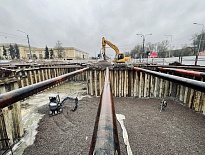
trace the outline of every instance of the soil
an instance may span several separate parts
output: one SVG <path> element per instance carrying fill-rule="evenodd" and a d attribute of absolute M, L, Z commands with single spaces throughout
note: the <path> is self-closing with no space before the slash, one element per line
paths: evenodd
<path fill-rule="evenodd" d="M 164 111 L 160 112 L 160 105 L 161 99 L 155 98 L 150 99 L 128 98 L 114 98 L 115 108 L 116 114 L 121 114 L 125 115 L 124 123 L 128 133 L 130 146 L 134 155 L 138 154 L 139 155 L 152 154 L 183 155 L 187 154 L 198 155 L 204 154 L 205 150 L 205 116 L 187 108 L 176 102 L 171 99 L 167 99 L 168 105 Z M 38 132 L 35 139 L 34 144 L 27 147 L 24 151 L 23 155 L 58 155 L 56 154 L 65 155 L 86 155 L 89 151 L 98 105 L 100 101 L 100 97 L 91 97 L 87 96 L 79 100 L 78 108 L 75 112 L 71 111 L 73 102 L 66 102 L 63 106 L 63 113 L 49 117 L 47 104 L 43 106 L 39 109 L 39 113 L 45 114 L 39 123 L 37 130 Z M 118 121 L 118 133 L 120 144 L 121 154 L 127 154 L 122 135 L 122 130 Z"/>

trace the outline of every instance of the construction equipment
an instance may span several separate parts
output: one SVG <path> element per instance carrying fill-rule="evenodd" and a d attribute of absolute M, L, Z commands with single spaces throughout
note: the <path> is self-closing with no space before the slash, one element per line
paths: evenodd
<path fill-rule="evenodd" d="M 50 100 L 49 105 L 49 111 L 50 109 L 49 114 L 50 114 L 54 115 L 59 113 L 62 112 L 62 103 L 60 102 L 60 98 L 58 94 L 51 94 L 49 97 L 49 102 Z"/>
<path fill-rule="evenodd" d="M 104 60 L 108 59 L 105 57 L 107 57 L 105 53 L 106 44 L 110 46 L 111 48 L 115 50 L 116 53 L 115 60 L 114 62 L 119 63 L 124 63 L 130 61 L 131 58 L 126 56 L 125 55 L 124 53 L 120 53 L 120 52 L 117 46 L 116 46 L 109 41 L 107 40 L 103 37 L 102 40 L 102 53 Z"/>
<path fill-rule="evenodd" d="M 163 99 L 161 102 L 160 107 L 160 113 L 163 109 L 164 111 L 167 106 L 167 101 Z"/>
<path fill-rule="evenodd" d="M 50 100 L 49 105 L 49 114 L 54 115 L 62 112 L 63 110 L 62 111 L 62 106 L 66 100 L 75 100 L 75 107 L 73 107 L 72 111 L 75 111 L 77 109 L 78 105 L 78 98 L 76 97 L 77 98 L 68 97 L 64 98 L 62 102 L 60 102 L 60 99 L 59 94 L 51 94 L 49 97 L 49 102 Z"/>

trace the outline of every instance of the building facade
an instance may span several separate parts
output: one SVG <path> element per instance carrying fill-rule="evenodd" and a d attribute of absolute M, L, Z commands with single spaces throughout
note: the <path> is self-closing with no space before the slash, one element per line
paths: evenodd
<path fill-rule="evenodd" d="M 49 59 L 51 58 L 50 55 L 52 49 L 53 51 L 53 55 L 52 59 L 67 59 L 71 60 L 82 59 L 87 59 L 89 58 L 89 54 L 88 53 L 73 47 L 61 47 L 60 49 L 56 48 L 48 48 L 49 54 Z M 17 44 L 18 46 L 20 57 L 20 59 L 28 60 L 30 57 L 30 52 L 31 54 L 33 59 L 44 59 L 45 57 L 45 48 L 43 48 L 31 47 L 31 51 L 30 51 L 28 46 L 23 45 L 19 44 Z M 0 44 L 0 59 L 11 59 L 11 56 L 9 50 L 10 45 L 12 45 L 14 47 L 15 44 L 13 43 L 3 43 L 5 44 Z M 7 57 L 5 57 L 4 52 L 3 45 L 5 49 Z"/>

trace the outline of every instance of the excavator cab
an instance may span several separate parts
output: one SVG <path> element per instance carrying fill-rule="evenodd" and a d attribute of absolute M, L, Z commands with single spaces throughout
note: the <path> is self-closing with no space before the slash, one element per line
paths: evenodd
<path fill-rule="evenodd" d="M 124 54 L 119 54 L 117 55 L 118 59 L 117 57 L 118 60 L 123 59 L 124 59 Z"/>
<path fill-rule="evenodd" d="M 59 113 L 62 112 L 62 108 L 61 105 L 62 107 L 60 100 L 60 98 L 58 94 L 53 94 L 49 96 L 49 110 L 50 108 L 49 114 L 50 114 L 54 115 Z"/>
<path fill-rule="evenodd" d="M 60 103 L 60 98 L 58 94 L 53 94 L 49 96 L 49 98 L 50 102 L 57 103 L 57 104 Z"/>

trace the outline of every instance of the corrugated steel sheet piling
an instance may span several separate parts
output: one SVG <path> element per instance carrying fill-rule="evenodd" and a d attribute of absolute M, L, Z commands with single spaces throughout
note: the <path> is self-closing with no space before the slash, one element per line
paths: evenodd
<path fill-rule="evenodd" d="M 106 70 L 104 86 L 101 95 L 100 103 L 99 105 L 95 124 L 91 143 L 90 148 L 89 155 L 106 155 L 104 154 L 111 155 L 120 155 L 120 149 L 118 137 L 117 127 L 115 111 L 114 106 L 113 98 L 111 90 L 110 82 L 109 77 L 109 70 L 107 66 Z"/>

